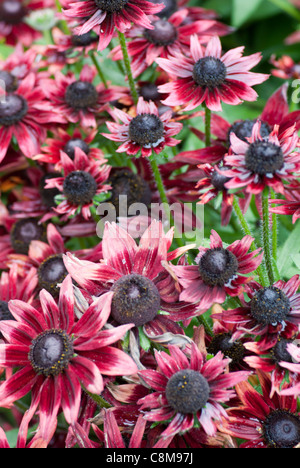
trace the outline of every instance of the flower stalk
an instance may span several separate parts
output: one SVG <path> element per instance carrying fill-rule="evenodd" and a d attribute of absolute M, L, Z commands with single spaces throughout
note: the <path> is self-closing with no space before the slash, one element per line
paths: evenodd
<path fill-rule="evenodd" d="M 270 228 L 269 200 L 269 189 L 265 188 L 262 193 L 262 212 L 263 216 L 262 233 L 263 246 L 264 250 L 266 267 L 269 280 L 270 284 L 274 284 L 275 281 L 273 268 L 272 247 L 272 234 Z"/>
<path fill-rule="evenodd" d="M 254 237 L 252 233 L 248 223 L 243 214 L 238 202 L 238 198 L 235 196 L 233 199 L 233 207 L 236 214 L 239 220 L 242 229 L 245 234 L 246 235 L 250 235 L 248 236 Z M 264 286 L 268 285 L 268 279 L 267 274 L 264 270 L 263 266 L 259 265 L 256 271 L 257 275 L 258 274 L 261 285 Z M 254 240 L 251 246 L 251 251 L 257 250 L 257 246 Z"/>

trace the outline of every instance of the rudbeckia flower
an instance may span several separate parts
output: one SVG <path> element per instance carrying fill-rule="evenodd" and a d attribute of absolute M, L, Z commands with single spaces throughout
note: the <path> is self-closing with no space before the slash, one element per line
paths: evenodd
<path fill-rule="evenodd" d="M 269 76 L 265 74 L 250 72 L 250 69 L 259 63 L 262 55 L 258 53 L 243 57 L 244 46 L 231 49 L 223 55 L 220 39 L 216 36 L 210 39 L 205 49 L 203 48 L 197 35 L 191 35 L 190 54 L 186 56 L 182 53 L 173 55 L 172 59 L 158 58 L 157 62 L 162 69 L 169 73 L 171 78 L 170 82 L 159 86 L 159 92 L 169 93 L 169 97 L 162 102 L 166 105 L 173 106 L 179 105 L 184 106 L 185 111 L 191 110 L 203 103 L 212 111 L 222 111 L 221 101 L 227 104 L 236 105 L 244 101 L 256 101 L 257 94 L 251 86 L 264 82 Z"/>
<path fill-rule="evenodd" d="M 61 286 L 58 304 L 46 290 L 40 292 L 40 307 L 36 308 L 22 301 L 16 300 L 10 301 L 9 308 L 15 320 L 0 321 L 0 329 L 6 340 L 5 344 L 0 344 L 0 367 L 17 368 L 16 372 L 1 385 L 0 407 L 8 407 L 31 391 L 32 398 L 28 413 L 33 415 L 39 407 L 39 426 L 33 440 L 42 440 L 49 443 L 56 428 L 58 411 L 62 408 L 66 421 L 70 424 L 76 424 L 80 408 L 82 386 L 92 393 L 100 394 L 104 388 L 103 375 L 129 375 L 137 372 L 137 367 L 131 358 L 113 345 L 134 325 L 128 324 L 109 330 L 103 330 L 110 313 L 112 293 L 106 294 L 92 302 L 80 319 L 76 320 L 74 310 L 74 295 L 71 277 L 67 276 Z"/>

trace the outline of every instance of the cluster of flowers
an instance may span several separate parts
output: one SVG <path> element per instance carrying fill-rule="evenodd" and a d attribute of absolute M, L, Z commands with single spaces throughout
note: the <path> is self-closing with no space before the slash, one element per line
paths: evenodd
<path fill-rule="evenodd" d="M 0 448 L 10 448 L 7 434 L 18 425 L 17 448 L 71 447 L 94 448 L 168 448 L 260 447 L 293 448 L 300 444 L 300 417 L 297 397 L 300 393 L 300 292 L 300 274 L 281 280 L 268 250 L 269 242 L 258 248 L 245 217 L 253 196 L 268 236 L 270 213 L 293 215 L 293 223 L 300 215 L 300 162 L 299 145 L 300 111 L 289 112 L 286 82 L 270 97 L 258 119 L 229 122 L 214 112 L 222 111 L 222 102 L 233 106 L 258 99 L 253 87 L 266 81 L 269 75 L 250 71 L 262 60 L 259 52 L 245 57 L 243 46 L 223 52 L 221 38 L 233 30 L 218 20 L 214 11 L 188 5 L 188 0 L 61 0 L 0 0 L 0 39 L 16 48 L 0 65 L 1 98 L 0 103 L 0 162 L 1 184 L 0 229 Z M 102 238 L 97 237 L 97 207 L 107 201 L 117 209 L 120 195 L 126 195 L 131 203 L 151 204 L 158 201 L 205 204 L 217 197 L 221 198 L 220 221 L 225 227 L 231 220 L 233 208 L 240 217 L 245 233 L 228 246 L 213 228 L 206 243 L 191 246 L 175 236 L 176 225 L 166 230 L 162 221 L 149 218 L 139 238 L 133 237 L 122 220 L 106 223 Z M 26 21 L 34 11 L 52 9 L 57 20 L 51 28 L 51 45 L 39 40 L 42 35 Z M 108 82 L 101 66 L 103 56 L 127 77 L 124 85 Z M 199 150 L 178 151 L 179 145 L 191 132 L 199 138 Z M 205 133 L 192 126 L 199 119 L 205 123 Z"/>

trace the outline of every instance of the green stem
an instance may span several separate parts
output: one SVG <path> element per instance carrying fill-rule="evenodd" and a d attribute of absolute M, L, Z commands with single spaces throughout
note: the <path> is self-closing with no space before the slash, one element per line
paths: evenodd
<path fill-rule="evenodd" d="M 90 56 L 96 68 L 100 78 L 106 89 L 108 88 L 108 85 L 105 77 L 103 73 L 98 60 L 94 52 L 92 50 L 90 53 Z"/>
<path fill-rule="evenodd" d="M 206 147 L 209 147 L 211 144 L 211 111 L 205 104 L 205 143 Z"/>
<path fill-rule="evenodd" d="M 213 337 L 214 335 L 213 331 L 210 325 L 207 320 L 204 316 L 205 315 L 199 315 L 201 316 L 197 316 L 197 321 L 198 319 L 199 324 L 203 325 L 206 332 L 209 336 Z"/>
<path fill-rule="evenodd" d="M 164 208 L 166 216 L 170 219 L 171 215 L 168 199 L 165 190 L 162 177 L 159 168 L 155 159 L 155 156 L 151 155 L 149 158 L 151 167 L 155 181 L 156 181 L 157 188 L 160 195 L 160 198 L 163 204 L 164 204 Z"/>
<path fill-rule="evenodd" d="M 280 279 L 280 275 L 277 263 L 278 257 L 278 216 L 276 213 L 272 213 L 272 251 L 273 269 L 275 276 L 276 281 Z M 271 190 L 270 188 L 270 193 L 271 199 L 275 199 L 276 197 L 275 193 L 272 188 Z"/>
<path fill-rule="evenodd" d="M 238 198 L 234 196 L 233 201 L 233 207 L 241 225 L 241 227 L 245 235 L 250 235 L 248 236 L 254 237 L 252 234 L 251 230 L 243 214 L 238 202 Z M 263 268 L 260 264 L 256 271 L 259 277 L 260 282 L 262 286 L 267 286 L 268 284 L 267 276 Z M 257 250 L 257 246 L 255 242 L 254 240 L 251 246 L 251 251 L 253 251 Z"/>
<path fill-rule="evenodd" d="M 138 100 L 138 93 L 136 89 L 135 83 L 132 72 L 131 68 L 131 64 L 128 52 L 125 35 L 119 31 L 118 32 L 119 42 L 121 47 L 126 73 L 127 75 L 130 88 L 131 94 L 135 104 L 137 104 Z"/>
<path fill-rule="evenodd" d="M 265 188 L 262 193 L 262 205 L 263 227 L 263 243 L 264 253 L 267 271 L 270 284 L 272 284 L 275 282 L 273 268 L 272 252 L 271 245 L 272 245 L 270 227 L 269 204 L 269 189 Z"/>

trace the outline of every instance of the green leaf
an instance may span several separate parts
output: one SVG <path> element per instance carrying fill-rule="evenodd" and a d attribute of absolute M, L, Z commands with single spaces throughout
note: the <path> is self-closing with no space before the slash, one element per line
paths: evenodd
<path fill-rule="evenodd" d="M 146 352 L 149 351 L 149 350 L 151 346 L 151 342 L 146 335 L 145 335 L 143 330 L 142 327 L 138 327 L 140 343 L 140 345 Z"/>
<path fill-rule="evenodd" d="M 232 13 L 232 25 L 235 27 L 239 27 L 249 20 L 259 7 L 262 2 L 262 0 L 252 0 L 248 1 L 242 0 L 233 0 Z"/>
<path fill-rule="evenodd" d="M 299 258 L 299 252 L 300 248 L 299 244 L 300 228 L 300 223 L 298 222 L 295 226 L 293 230 L 289 235 L 287 239 L 280 249 L 278 259 L 278 266 L 280 274 L 283 275 L 283 274 L 288 275 L 292 265 L 297 262 Z M 295 261 L 296 258 L 296 262 Z"/>

